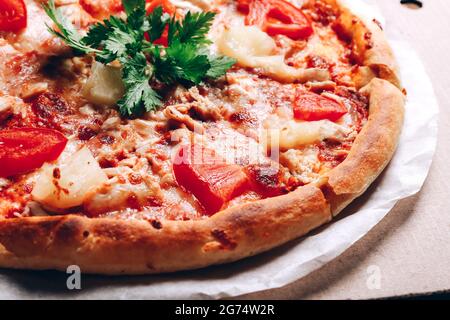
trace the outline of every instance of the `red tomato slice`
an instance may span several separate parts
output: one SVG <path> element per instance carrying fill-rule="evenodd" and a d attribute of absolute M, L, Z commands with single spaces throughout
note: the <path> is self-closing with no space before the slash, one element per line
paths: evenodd
<path fill-rule="evenodd" d="M 228 164 L 212 150 L 205 148 L 200 145 L 184 145 L 178 152 L 173 164 L 173 171 L 178 184 L 186 190 L 194 195 L 205 209 L 208 215 L 212 215 L 221 209 L 225 203 L 249 189 L 248 177 L 239 165 L 232 164 Z"/>
<path fill-rule="evenodd" d="M 272 6 L 271 7 L 270 17 L 277 19 L 285 23 L 292 23 L 306 25 L 310 25 L 310 22 L 301 9 L 298 8 L 292 4 L 284 0 L 269 0 Z"/>
<path fill-rule="evenodd" d="M 96 18 L 101 19 L 105 18 L 113 14 L 120 12 L 123 8 L 121 0 L 80 0 L 80 4 L 84 10 L 92 16 Z"/>
<path fill-rule="evenodd" d="M 149 4 L 146 9 L 147 13 L 147 14 L 151 13 L 154 9 L 160 6 L 163 8 L 163 12 L 173 16 L 176 12 L 176 7 L 168 0 L 151 0 L 146 2 L 150 3 Z M 156 44 L 162 45 L 166 47 L 168 46 L 168 26 L 166 26 L 166 27 L 162 34 L 160 38 L 152 42 Z M 145 37 L 147 41 L 150 41 L 150 38 L 146 32 Z"/>
<path fill-rule="evenodd" d="M 0 0 L 0 31 L 6 31 L 17 32 L 25 28 L 27 24 L 27 12 L 25 4 L 23 0 Z"/>
<path fill-rule="evenodd" d="M 146 9 L 148 14 L 149 13 L 152 12 L 154 9 L 160 6 L 162 6 L 163 10 L 163 12 L 167 13 L 171 15 L 175 14 L 176 11 L 176 7 L 168 0 L 147 0 L 148 5 L 147 5 Z"/>
<path fill-rule="evenodd" d="M 305 39 L 309 37 L 312 33 L 312 28 L 307 25 L 291 24 L 277 23 L 273 23 L 267 22 L 265 25 L 265 30 L 270 36 L 274 36 L 280 34 L 284 35 L 294 40 Z"/>
<path fill-rule="evenodd" d="M 63 134 L 55 130 L 40 128 L 13 128 L 0 131 L 0 177 L 9 177 L 29 172 L 40 167 L 46 162 L 56 160 L 62 152 L 67 144 L 67 140 Z"/>
<path fill-rule="evenodd" d="M 312 121 L 327 119 L 331 121 L 336 121 L 349 111 L 347 109 L 343 104 L 336 101 L 315 93 L 304 91 L 298 91 L 295 96 L 294 107 L 294 117 L 301 120 Z"/>
<path fill-rule="evenodd" d="M 294 40 L 305 39 L 309 37 L 313 32 L 312 26 L 309 20 L 301 9 L 284 0 L 238 0 L 237 10 L 247 14 L 246 21 L 246 25 L 257 25 L 264 31 L 273 36 L 280 34 L 284 35 Z"/>

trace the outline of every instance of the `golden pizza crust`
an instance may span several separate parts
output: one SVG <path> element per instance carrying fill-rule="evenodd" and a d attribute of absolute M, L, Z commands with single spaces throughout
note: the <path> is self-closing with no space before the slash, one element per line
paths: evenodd
<path fill-rule="evenodd" d="M 369 117 L 367 122 L 357 137 L 347 158 L 338 166 L 332 170 L 326 175 L 327 181 L 325 185 L 327 198 L 330 202 L 333 214 L 334 216 L 338 213 L 354 199 L 363 193 L 388 164 L 396 149 L 402 126 L 404 113 L 404 96 L 397 88 L 388 81 L 375 78 L 366 87 L 360 90 L 369 92 Z"/>
<path fill-rule="evenodd" d="M 326 175 L 320 184 L 301 187 L 289 194 L 236 206 L 220 212 L 208 219 L 195 221 L 163 221 L 123 220 L 107 218 L 91 218 L 75 215 L 6 219 L 0 220 L 0 266 L 12 268 L 66 270 L 67 266 L 74 264 L 80 266 L 82 272 L 104 274 L 148 274 L 198 268 L 233 261 L 265 251 L 299 237 L 326 223 L 366 189 L 388 164 L 395 150 L 402 126 L 404 101 L 400 86 L 396 64 L 391 50 L 380 28 L 373 22 L 363 22 L 350 13 L 349 9 L 339 6 L 343 26 L 348 29 L 365 65 L 373 70 L 378 78 L 373 79 L 363 90 L 370 96 L 370 107 L 368 121 L 357 138 L 346 160 Z M 326 0 L 336 7 L 336 1 Z"/>
<path fill-rule="evenodd" d="M 218 213 L 209 219 L 198 221 L 165 221 L 157 224 L 145 221 L 127 221 L 107 218 L 95 219 L 73 215 L 49 217 L 34 217 L 3 220 L 0 224 L 0 241 L 7 251 L 0 251 L 0 265 L 4 267 L 35 269 L 53 269 L 66 270 L 68 265 L 77 264 L 85 273 L 118 274 L 141 274 L 165 272 L 197 268 L 233 261 L 262 252 L 298 237 L 331 220 L 330 208 L 319 188 L 312 186 L 305 186 L 289 194 L 276 198 L 240 205 Z"/>

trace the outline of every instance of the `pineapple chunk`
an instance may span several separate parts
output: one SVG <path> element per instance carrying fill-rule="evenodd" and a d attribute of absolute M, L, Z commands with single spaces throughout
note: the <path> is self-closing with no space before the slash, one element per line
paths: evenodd
<path fill-rule="evenodd" d="M 100 64 L 102 63 L 95 62 L 92 68 L 92 73 L 83 87 L 82 92 L 83 96 L 91 103 L 101 105 L 114 105 L 123 95 L 125 91 L 121 75 L 121 68 Z"/>
<path fill-rule="evenodd" d="M 69 157 L 62 159 L 55 164 L 48 164 L 44 166 L 39 174 L 32 193 L 33 200 L 34 200 L 49 208 L 58 210 L 71 208 L 81 205 L 89 191 L 99 187 L 107 181 L 107 177 L 100 167 L 88 148 L 84 147 Z"/>
<path fill-rule="evenodd" d="M 301 122 L 293 120 L 288 120 L 279 127 L 269 127 L 266 131 L 266 145 L 268 149 L 275 147 L 279 147 L 280 151 L 284 151 L 301 147 L 322 141 L 326 139 L 330 139 L 340 141 L 348 137 L 352 132 L 352 130 L 346 127 L 339 125 L 328 120 L 324 120 L 307 122 Z"/>

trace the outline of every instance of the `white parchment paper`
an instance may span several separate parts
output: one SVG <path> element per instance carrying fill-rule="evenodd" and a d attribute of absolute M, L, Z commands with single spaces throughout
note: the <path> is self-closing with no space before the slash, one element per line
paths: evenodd
<path fill-rule="evenodd" d="M 186 298 L 190 299 L 227 297 L 284 286 L 319 268 L 339 255 L 364 235 L 382 219 L 393 207 L 397 201 L 417 193 L 420 189 L 429 171 L 437 140 L 437 126 L 438 106 L 430 80 L 420 60 L 414 51 L 408 44 L 398 40 L 390 40 L 399 62 L 404 85 L 408 92 L 405 123 L 397 152 L 386 170 L 364 195 L 344 211 L 340 219 L 316 231 L 310 235 L 264 254 L 235 263 L 194 271 L 159 276 L 113 277 L 82 276 L 82 290 L 69 291 L 66 286 L 67 275 L 58 272 L 0 271 L 0 298 L 6 299 L 61 298 L 100 299 L 171 299 Z M 380 21 L 384 21 L 375 8 L 360 5 L 362 0 L 346 0 L 360 13 L 374 16 Z"/>

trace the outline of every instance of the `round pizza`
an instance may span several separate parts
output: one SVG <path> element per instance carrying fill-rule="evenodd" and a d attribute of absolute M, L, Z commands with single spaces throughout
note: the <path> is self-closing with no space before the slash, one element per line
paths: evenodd
<path fill-rule="evenodd" d="M 78 265 L 82 272 L 105 274 L 147 274 L 199 268 L 233 261 L 260 253 L 302 236 L 329 222 L 353 200 L 364 192 L 388 164 L 396 148 L 403 121 L 404 91 L 401 87 L 395 60 L 379 22 L 355 15 L 343 0 L 43 0 L 0 0 L 0 266 L 10 268 L 66 270 L 68 265 Z"/>

